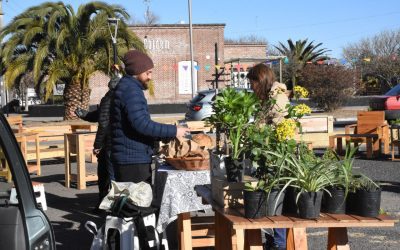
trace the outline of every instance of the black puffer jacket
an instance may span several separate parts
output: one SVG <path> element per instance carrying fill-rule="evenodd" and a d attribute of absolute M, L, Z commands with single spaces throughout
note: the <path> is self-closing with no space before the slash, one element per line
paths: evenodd
<path fill-rule="evenodd" d="M 98 127 L 94 144 L 94 149 L 100 149 L 105 146 L 107 149 L 111 149 L 111 133 L 110 118 L 111 104 L 113 99 L 115 87 L 116 87 L 120 79 L 119 77 L 113 77 L 109 82 L 108 86 L 109 90 L 101 100 L 99 108 Z"/>
<path fill-rule="evenodd" d="M 98 127 L 93 147 L 96 149 L 100 149 L 104 147 L 111 150 L 111 137 L 110 133 L 111 129 L 110 124 L 110 113 L 111 105 L 113 98 L 114 94 L 114 90 L 120 79 L 120 77 L 115 76 L 110 80 L 108 85 L 109 89 L 105 96 L 101 100 L 98 109 L 91 112 L 87 113 L 85 117 L 80 117 L 83 119 L 90 122 L 98 122 Z"/>

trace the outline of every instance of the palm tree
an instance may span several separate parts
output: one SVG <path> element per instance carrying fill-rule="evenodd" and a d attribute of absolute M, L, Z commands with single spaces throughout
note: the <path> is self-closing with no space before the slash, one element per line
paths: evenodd
<path fill-rule="evenodd" d="M 89 78 L 94 72 L 99 71 L 109 75 L 112 62 L 112 43 L 108 26 L 107 18 L 119 18 L 117 45 L 119 49 L 119 57 L 129 49 L 134 48 L 145 51 L 143 44 L 139 39 L 128 27 L 125 21 L 129 18 L 128 13 L 121 7 L 117 5 L 109 5 L 103 2 L 93 2 L 81 5 L 75 13 L 72 7 L 61 2 L 47 2 L 28 9 L 13 19 L 0 33 L 2 65 L 6 65 L 3 73 L 7 86 L 10 87 L 16 84 L 24 74 L 31 71 L 36 85 L 40 85 L 45 91 L 45 101 L 51 96 L 54 86 L 59 83 L 65 83 L 64 99 L 65 107 L 64 119 L 75 119 L 74 111 L 77 107 L 88 108 L 90 95 Z"/>
<path fill-rule="evenodd" d="M 322 55 L 330 50 L 324 48 L 318 49 L 322 44 L 322 42 L 314 46 L 313 41 L 308 43 L 308 39 L 303 40 L 299 40 L 294 43 L 291 39 L 287 40 L 288 46 L 286 46 L 279 41 L 279 46 L 274 46 L 280 53 L 288 58 L 288 64 L 287 69 L 293 89 L 296 84 L 298 76 L 301 71 L 307 62 L 323 60 L 327 59 L 327 57 Z"/>

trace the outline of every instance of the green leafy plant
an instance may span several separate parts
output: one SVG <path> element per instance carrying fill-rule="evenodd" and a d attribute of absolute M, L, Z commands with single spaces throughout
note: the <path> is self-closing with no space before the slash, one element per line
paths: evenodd
<path fill-rule="evenodd" d="M 369 191 L 367 192 L 376 191 L 380 189 L 380 188 L 379 184 L 375 183 L 373 180 L 366 176 L 362 174 L 357 174 L 352 177 L 350 185 L 351 191 L 355 192 L 355 191 L 360 190 Z"/>
<path fill-rule="evenodd" d="M 244 90 L 239 90 L 232 88 L 226 88 L 219 94 L 217 96 L 213 104 L 214 115 L 207 119 L 207 122 L 218 128 L 220 131 L 225 133 L 229 141 L 228 143 L 232 150 L 231 155 L 234 160 L 239 159 L 244 149 L 241 145 L 246 144 L 246 138 L 247 130 L 251 125 L 250 121 L 252 120 L 259 108 L 260 104 L 258 99 L 255 94 Z"/>
<path fill-rule="evenodd" d="M 398 118 L 389 122 L 391 123 L 389 124 L 394 125 L 400 125 L 400 118 Z"/>

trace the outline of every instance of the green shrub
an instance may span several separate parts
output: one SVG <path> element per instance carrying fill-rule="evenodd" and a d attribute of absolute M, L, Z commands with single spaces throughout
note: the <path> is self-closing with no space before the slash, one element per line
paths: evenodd
<path fill-rule="evenodd" d="M 310 93 L 310 100 L 315 103 L 320 108 L 327 111 L 331 111 L 340 107 L 349 98 L 355 93 L 358 86 L 358 79 L 354 71 L 339 65 L 311 65 L 306 66 L 302 71 L 299 83 L 301 85 L 308 89 Z"/>

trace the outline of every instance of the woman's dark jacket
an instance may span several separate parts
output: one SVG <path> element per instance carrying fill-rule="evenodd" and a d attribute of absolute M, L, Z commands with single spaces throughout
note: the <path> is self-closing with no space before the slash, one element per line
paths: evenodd
<path fill-rule="evenodd" d="M 114 99 L 111 112 L 112 158 L 113 163 L 119 165 L 125 165 L 143 163 L 151 163 L 153 153 L 154 143 L 156 139 L 167 139 L 175 137 L 177 131 L 176 126 L 158 123 L 151 120 L 146 99 L 144 95 L 144 88 L 142 84 L 132 76 L 126 76 L 121 79 L 114 92 Z"/>
<path fill-rule="evenodd" d="M 105 96 L 101 100 L 98 109 L 94 111 L 88 113 L 83 119 L 90 122 L 98 122 L 98 127 L 93 147 L 96 149 L 100 149 L 105 148 L 109 150 L 111 149 L 111 132 L 110 119 L 111 105 L 113 98 L 115 88 L 118 83 L 120 78 L 116 76 L 110 80 L 108 85 L 109 89 Z"/>

